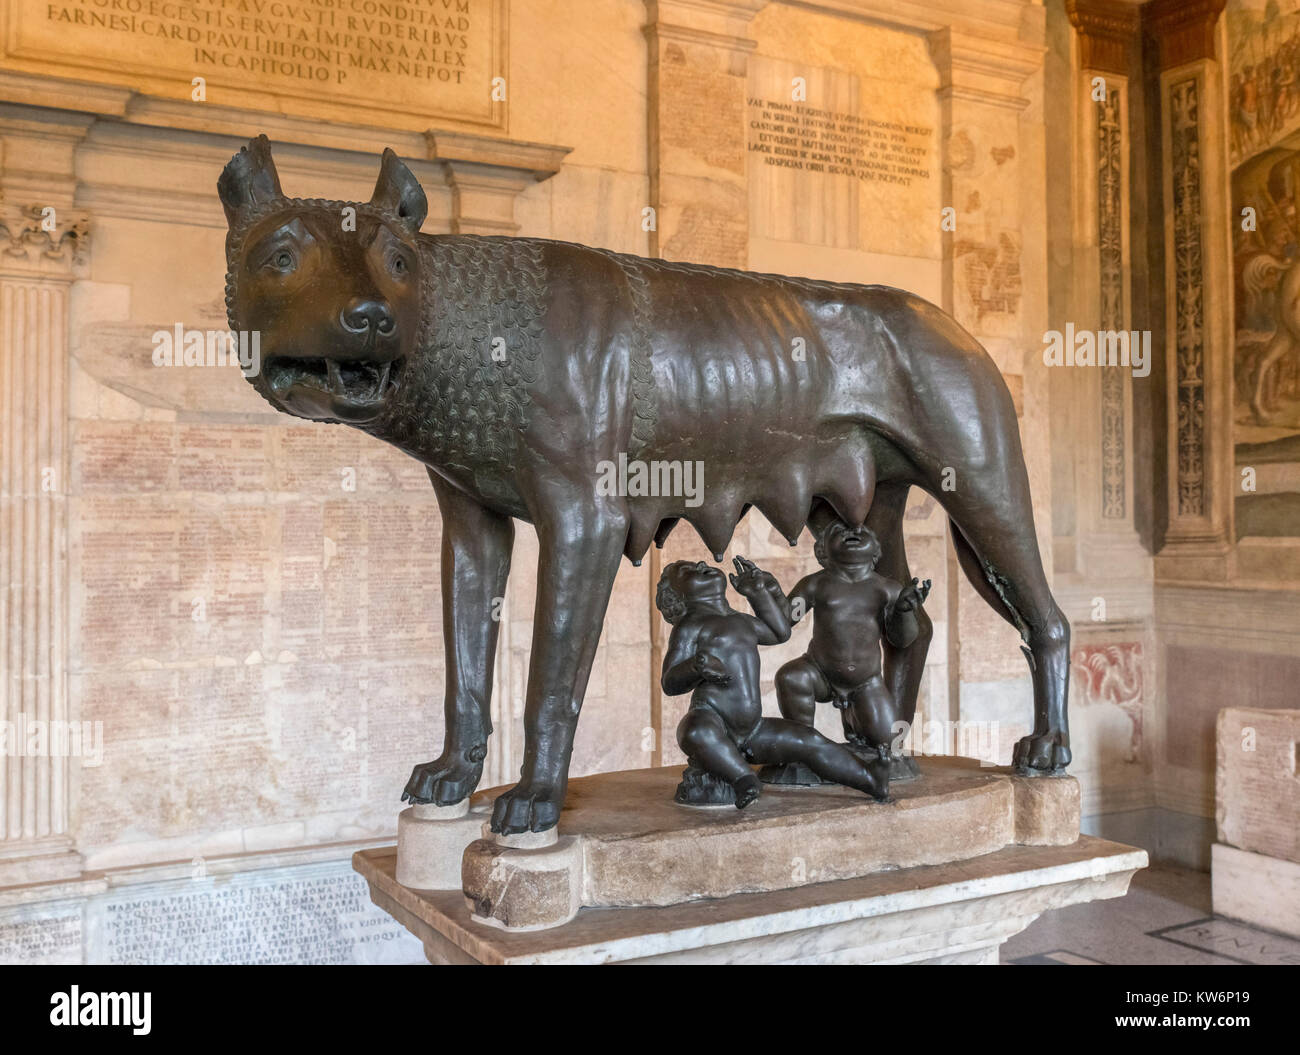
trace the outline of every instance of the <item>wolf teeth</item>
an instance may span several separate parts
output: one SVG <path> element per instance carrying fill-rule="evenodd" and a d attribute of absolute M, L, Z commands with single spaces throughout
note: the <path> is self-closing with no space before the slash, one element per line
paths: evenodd
<path fill-rule="evenodd" d="M 296 383 L 306 383 L 327 390 L 334 395 L 359 399 L 379 399 L 388 391 L 393 371 L 393 361 L 381 363 L 358 360 L 338 360 L 327 358 L 275 360 L 267 372 L 269 382 L 273 390 L 282 395 Z"/>

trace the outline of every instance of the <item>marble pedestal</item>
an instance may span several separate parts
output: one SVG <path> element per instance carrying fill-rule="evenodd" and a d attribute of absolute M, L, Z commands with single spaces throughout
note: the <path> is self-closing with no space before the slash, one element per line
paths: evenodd
<path fill-rule="evenodd" d="M 1211 849 L 1212 907 L 1214 915 L 1222 916 L 1294 938 L 1300 938 L 1300 863 L 1251 852 L 1221 843 L 1214 843 Z"/>
<path fill-rule="evenodd" d="M 997 963 L 999 946 L 1048 909 L 1124 895 L 1134 872 L 1148 863 L 1145 851 L 1084 835 L 1069 846 L 1013 846 L 961 862 L 894 870 L 857 878 L 660 907 L 584 908 L 566 925 L 538 931 L 508 931 L 474 919 L 461 891 L 416 891 L 397 884 L 395 847 L 361 851 L 353 857 L 354 867 L 368 882 L 373 900 L 421 940 L 430 961 L 437 964 L 712 963 L 716 964 Z"/>
<path fill-rule="evenodd" d="M 478 794 L 466 810 L 403 815 L 398 848 L 358 853 L 353 866 L 369 881 L 372 899 L 421 939 L 434 962 L 608 962 L 663 957 L 716 962 L 811 960 L 831 962 L 996 961 L 997 947 L 1046 908 L 1123 894 L 1133 871 L 1147 862 L 1142 851 L 1079 836 L 1079 785 L 1071 778 L 1026 778 L 967 759 L 927 758 L 920 779 L 893 789 L 894 801 L 882 805 L 844 787 L 770 787 L 748 809 L 687 807 L 671 800 L 680 766 L 605 774 L 573 780 L 557 831 L 506 838 L 493 837 L 485 824 L 495 790 Z"/>
<path fill-rule="evenodd" d="M 1300 938 L 1300 786 L 1296 778 L 1300 723 L 1300 709 L 1231 708 L 1224 708 L 1218 716 L 1216 734 L 1216 843 L 1211 847 L 1212 901 L 1214 913 L 1274 932 Z"/>

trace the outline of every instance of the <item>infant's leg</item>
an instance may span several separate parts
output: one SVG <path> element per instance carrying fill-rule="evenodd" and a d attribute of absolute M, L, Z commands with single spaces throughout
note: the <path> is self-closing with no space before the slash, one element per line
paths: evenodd
<path fill-rule="evenodd" d="M 689 709 L 677 727 L 677 737 L 679 745 L 690 761 L 700 768 L 731 783 L 735 787 L 737 808 L 743 808 L 758 797 L 762 786 L 718 713 L 706 708 Z"/>
<path fill-rule="evenodd" d="M 816 702 L 830 698 L 830 689 L 817 666 L 804 655 L 785 663 L 777 672 L 775 679 L 779 710 L 786 719 L 808 726 L 814 725 Z"/>
<path fill-rule="evenodd" d="M 763 718 L 746 745 L 754 760 L 761 763 L 803 762 L 822 778 L 866 792 L 878 800 L 885 800 L 888 792 L 889 762 L 878 758 L 865 763 L 843 745 L 833 742 L 814 729 L 786 719 Z"/>
<path fill-rule="evenodd" d="M 846 733 L 851 733 L 853 739 L 888 754 L 892 746 L 892 740 L 904 730 L 895 730 L 894 725 L 900 718 L 893 696 L 883 678 L 878 675 L 849 694 L 848 707 L 845 713 Z"/>

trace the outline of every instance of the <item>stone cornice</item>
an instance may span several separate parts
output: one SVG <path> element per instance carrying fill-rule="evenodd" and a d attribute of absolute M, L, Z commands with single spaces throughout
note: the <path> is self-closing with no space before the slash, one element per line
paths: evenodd
<path fill-rule="evenodd" d="M 1077 31 L 1080 45 L 1080 65 L 1082 69 L 1124 75 L 1128 75 L 1133 47 L 1140 34 L 1141 17 L 1138 8 L 1121 0 L 1066 0 L 1066 11 L 1071 23 Z"/>
<path fill-rule="evenodd" d="M 1226 4 L 1226 0 L 1153 0 L 1142 8 L 1142 18 L 1144 27 L 1158 43 L 1160 70 L 1168 70 L 1191 62 L 1216 58 L 1216 27 L 1218 19 Z"/>
<path fill-rule="evenodd" d="M 1022 93 L 1023 82 L 1041 68 L 1045 48 L 991 40 L 960 33 L 948 27 L 929 33 L 927 38 L 931 55 L 940 76 L 939 96 L 1020 111 L 1030 104 Z"/>
<path fill-rule="evenodd" d="M 378 154 L 388 145 L 405 157 L 422 157 L 425 150 L 424 132 L 387 130 L 361 124 L 353 124 L 226 106 L 152 97 L 134 91 L 56 77 L 0 70 L 0 104 L 45 108 L 52 111 L 115 119 L 127 124 L 234 137 L 246 142 L 251 128 L 263 132 L 275 142 Z"/>
<path fill-rule="evenodd" d="M 544 181 L 559 171 L 565 158 L 574 148 L 564 146 L 498 138 L 469 133 L 431 129 L 426 134 L 429 159 L 458 167 L 475 166 L 511 172 L 530 181 Z"/>
<path fill-rule="evenodd" d="M 756 42 L 748 38 L 722 34 L 689 26 L 660 23 L 652 23 L 642 28 L 649 41 L 669 41 L 694 45 L 702 45 L 747 53 L 753 51 L 757 46 Z"/>
<path fill-rule="evenodd" d="M 646 21 L 643 31 L 651 43 L 669 41 L 746 52 L 752 51 L 756 43 L 747 36 L 748 25 L 756 14 L 769 4 L 770 0 L 646 0 Z"/>
<path fill-rule="evenodd" d="M 768 5 L 773 0 L 645 0 L 648 25 L 658 23 L 684 25 L 693 25 L 726 35 L 739 35 L 756 14 Z"/>

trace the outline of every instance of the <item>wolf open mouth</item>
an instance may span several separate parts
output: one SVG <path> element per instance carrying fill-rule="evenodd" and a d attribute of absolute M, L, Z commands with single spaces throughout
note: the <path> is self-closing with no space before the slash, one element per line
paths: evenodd
<path fill-rule="evenodd" d="M 376 362 L 365 360 L 338 360 L 323 358 L 281 357 L 272 358 L 265 366 L 266 379 L 275 394 L 283 395 L 296 385 L 305 385 L 358 404 L 379 403 L 396 386 L 400 368 L 400 361 Z"/>

